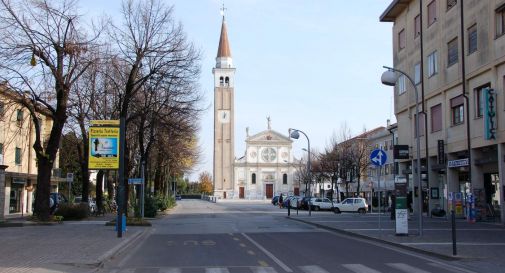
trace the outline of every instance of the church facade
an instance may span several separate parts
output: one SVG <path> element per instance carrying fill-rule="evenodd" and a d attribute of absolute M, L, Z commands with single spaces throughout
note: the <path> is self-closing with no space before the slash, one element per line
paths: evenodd
<path fill-rule="evenodd" d="M 278 195 L 281 193 L 285 195 L 300 195 L 300 184 L 296 176 L 297 169 L 300 168 L 300 164 L 294 162 L 294 158 L 292 154 L 292 140 L 278 132 L 272 130 L 269 122 L 268 129 L 251 136 L 247 132 L 245 154 L 234 162 L 234 187 L 233 198 L 254 200 L 271 199 L 274 195 Z"/>

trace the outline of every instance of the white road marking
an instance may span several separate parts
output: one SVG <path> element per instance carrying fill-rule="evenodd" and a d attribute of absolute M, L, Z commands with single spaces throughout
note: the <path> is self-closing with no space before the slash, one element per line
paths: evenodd
<path fill-rule="evenodd" d="M 466 242 L 468 243 L 462 242 L 457 242 L 457 245 L 477 246 L 505 246 L 505 243 L 474 243 Z M 418 243 L 414 242 L 412 243 L 402 243 L 402 245 L 452 245 L 452 242 L 420 242 Z"/>
<path fill-rule="evenodd" d="M 342 266 L 356 273 L 381 273 L 381 272 L 366 266 L 361 264 L 342 264 Z"/>
<path fill-rule="evenodd" d="M 205 271 L 207 273 L 229 273 L 229 270 L 226 268 L 206 268 Z"/>
<path fill-rule="evenodd" d="M 387 265 L 394 268 L 404 272 L 413 273 L 431 273 L 429 272 L 415 267 L 402 263 L 386 263 L 386 265 Z"/>
<path fill-rule="evenodd" d="M 254 267 L 250 268 L 253 273 L 277 273 L 275 269 L 271 267 Z"/>
<path fill-rule="evenodd" d="M 316 265 L 309 265 L 307 266 L 299 266 L 299 268 L 303 271 L 307 273 L 329 273 L 329 272 L 320 267 Z"/>
<path fill-rule="evenodd" d="M 158 271 L 158 273 L 180 273 L 183 271 L 179 268 L 160 268 Z"/>
<path fill-rule="evenodd" d="M 442 269 L 448 271 L 456 273 L 476 273 L 473 271 L 467 270 L 462 268 L 453 266 L 454 265 L 447 264 L 431 263 L 427 263 L 431 266 Z"/>
<path fill-rule="evenodd" d="M 285 264 L 276 257 L 270 252 L 263 247 L 262 246 L 247 235 L 245 233 L 241 233 L 242 235 L 252 243 L 266 255 L 270 258 L 282 268 L 287 272 L 293 272 L 293 270 L 291 269 Z"/>

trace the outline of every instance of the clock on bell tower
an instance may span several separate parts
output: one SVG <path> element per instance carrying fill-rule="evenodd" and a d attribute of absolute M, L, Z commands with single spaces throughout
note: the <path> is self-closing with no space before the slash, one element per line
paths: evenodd
<path fill-rule="evenodd" d="M 235 69 L 233 65 L 227 34 L 226 22 L 223 15 L 221 32 L 216 60 L 216 65 L 213 69 L 214 79 L 214 146 L 213 171 L 214 195 L 226 199 L 233 191 L 234 137 L 234 81 Z"/>

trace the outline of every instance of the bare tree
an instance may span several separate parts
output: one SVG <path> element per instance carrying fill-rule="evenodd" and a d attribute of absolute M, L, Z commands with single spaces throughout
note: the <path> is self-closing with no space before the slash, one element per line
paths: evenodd
<path fill-rule="evenodd" d="M 34 124 L 36 136 L 33 147 L 35 151 L 38 164 L 37 186 L 34 213 L 41 219 L 46 221 L 49 217 L 49 199 L 51 172 L 59 147 L 62 131 L 67 118 L 67 103 L 70 91 L 73 85 L 92 62 L 87 53 L 90 48 L 91 41 L 86 36 L 79 24 L 80 17 L 76 11 L 76 0 L 58 1 L 36 0 L 22 0 L 16 1 L 0 0 L 0 34 L 2 38 L 0 42 L 0 77 L 9 84 L 9 88 L 21 94 L 26 93 L 18 102 L 28 109 Z M 52 120 L 51 132 L 43 144 L 41 127 L 37 118 L 37 112 L 47 111 Z"/>

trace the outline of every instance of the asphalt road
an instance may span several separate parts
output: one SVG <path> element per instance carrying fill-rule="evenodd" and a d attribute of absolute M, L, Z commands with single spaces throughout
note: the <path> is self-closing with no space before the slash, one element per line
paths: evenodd
<path fill-rule="evenodd" d="M 201 272 L 212 273 L 283 272 L 326 273 L 326 272 L 389 273 L 399 272 L 420 273 L 473 272 L 462 268 L 454 263 L 436 259 L 360 239 L 340 235 L 287 219 L 285 211 L 268 204 L 232 203 L 225 202 L 216 204 L 198 200 L 182 200 L 169 216 L 155 222 L 150 234 L 143 240 L 123 253 L 121 257 L 107 264 L 100 272 L 136 272 L 194 273 Z"/>

